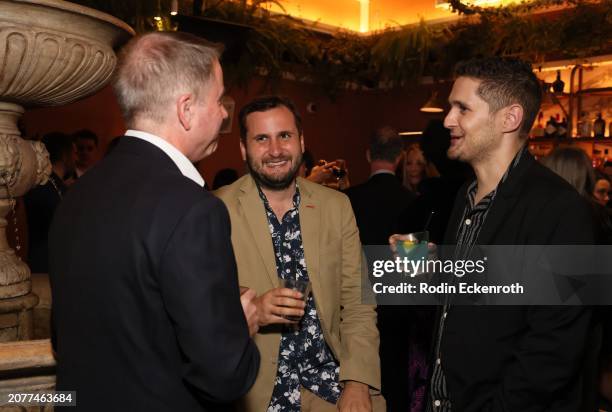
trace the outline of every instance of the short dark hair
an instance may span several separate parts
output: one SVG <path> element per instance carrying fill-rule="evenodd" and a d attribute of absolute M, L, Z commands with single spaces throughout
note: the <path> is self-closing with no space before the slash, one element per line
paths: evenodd
<path fill-rule="evenodd" d="M 96 144 L 94 145 L 98 146 L 98 136 L 92 131 L 88 129 L 83 129 L 73 133 L 74 138 L 75 140 L 82 139 L 87 139 L 91 140 Z"/>
<path fill-rule="evenodd" d="M 306 149 L 303 153 L 302 156 L 302 163 L 304 164 L 305 170 L 305 176 L 309 176 L 312 169 L 315 165 L 315 160 L 314 155 L 310 151 Z"/>
<path fill-rule="evenodd" d="M 470 60 L 458 63 L 455 69 L 455 76 L 460 77 L 471 77 L 481 81 L 477 94 L 488 103 L 491 112 L 495 112 L 514 103 L 521 105 L 524 111 L 523 122 L 520 130 L 521 136 L 527 136 L 539 111 L 542 97 L 541 83 L 535 75 L 529 63 L 515 58 L 490 57 Z"/>
<path fill-rule="evenodd" d="M 235 169 L 229 168 L 225 168 L 218 171 L 215 175 L 213 181 L 212 190 L 215 190 L 227 185 L 229 185 L 236 181 L 239 177 L 238 173 Z"/>
<path fill-rule="evenodd" d="M 50 132 L 52 133 L 45 134 L 41 140 L 48 152 L 50 161 L 53 164 L 63 160 L 64 156 L 71 154 L 74 149 L 73 146 L 74 139 L 70 135 L 60 132 Z"/>
<path fill-rule="evenodd" d="M 300 115 L 297 111 L 292 101 L 285 97 L 274 95 L 272 96 L 265 96 L 257 97 L 242 108 L 239 114 L 240 136 L 241 140 L 245 141 L 248 132 L 246 124 L 246 119 L 249 114 L 256 112 L 264 112 L 279 107 L 286 107 L 293 115 L 295 123 L 299 136 L 301 136 L 303 131 L 302 126 L 302 120 Z"/>
<path fill-rule="evenodd" d="M 370 158 L 372 160 L 381 160 L 391 162 L 395 162 L 397 158 L 401 155 L 404 145 L 402 139 L 394 128 L 388 126 L 384 126 L 375 131 L 375 133 L 371 136 L 369 144 Z"/>

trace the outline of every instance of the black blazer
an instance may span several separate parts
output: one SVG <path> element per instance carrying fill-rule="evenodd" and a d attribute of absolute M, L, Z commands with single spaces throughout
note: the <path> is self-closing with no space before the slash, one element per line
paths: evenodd
<path fill-rule="evenodd" d="M 363 245 L 387 245 L 389 236 L 395 233 L 399 233 L 399 217 L 407 208 L 414 199 L 414 194 L 404 187 L 395 175 L 387 173 L 380 173 L 372 176 L 365 183 L 349 188 L 345 192 L 349 198 L 355 215 L 360 234 L 360 238 Z"/>
<path fill-rule="evenodd" d="M 182 175 L 170 158 L 156 146 L 134 137 L 124 137 L 113 152 L 77 182 L 64 199 L 55 216 L 50 233 L 50 266 L 57 358 L 57 390 L 77 390 L 77 406 L 84 411 L 105 411 L 109 408 L 124 411 L 197 411 L 217 409 L 214 404 L 233 401 L 246 393 L 255 380 L 259 364 L 259 354 L 249 334 L 240 302 L 236 268 L 230 237 L 229 216 L 222 202 Z"/>
<path fill-rule="evenodd" d="M 454 412 L 491 411 L 515 411 L 528 412 L 535 411 L 576 412 L 581 410 L 582 378 L 581 372 L 591 320 L 591 311 L 583 307 L 491 307 L 453 306 L 448 313 L 441 348 L 441 357 Z M 519 163 L 500 187 L 477 242 L 482 245 L 540 245 L 593 244 L 593 233 L 588 205 L 568 183 L 540 164 L 528 153 L 524 153 Z M 465 204 L 467 184 L 459 191 L 446 235 L 446 244 L 455 243 L 457 229 Z"/>
<path fill-rule="evenodd" d="M 361 241 L 363 245 L 387 245 L 389 236 L 395 233 L 400 233 L 399 218 L 413 201 L 415 197 L 413 193 L 403 186 L 396 176 L 388 173 L 382 173 L 371 176 L 367 182 L 350 188 L 346 191 L 355 214 Z M 408 357 L 408 349 L 410 342 L 410 328 L 402 326 L 413 324 L 416 317 L 411 307 L 391 306 L 378 306 L 377 324 L 380 334 L 381 390 L 386 400 L 388 411 L 410 410 L 410 403 Z"/>

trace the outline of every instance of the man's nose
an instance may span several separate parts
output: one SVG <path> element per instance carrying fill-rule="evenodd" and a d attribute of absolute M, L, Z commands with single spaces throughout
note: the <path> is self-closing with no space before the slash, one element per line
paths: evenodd
<path fill-rule="evenodd" d="M 276 156 L 281 153 L 282 149 L 282 145 L 279 139 L 273 138 L 272 138 L 268 141 L 270 142 L 269 147 L 269 151 L 271 155 Z"/>
<path fill-rule="evenodd" d="M 449 129 L 454 126 L 456 126 L 456 121 L 453 108 L 451 109 L 445 117 L 444 120 L 443 125 L 448 129 Z"/>

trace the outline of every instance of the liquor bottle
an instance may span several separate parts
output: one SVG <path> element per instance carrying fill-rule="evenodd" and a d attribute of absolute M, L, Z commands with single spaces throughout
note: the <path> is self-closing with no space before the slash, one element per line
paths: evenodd
<path fill-rule="evenodd" d="M 604 137 L 605 129 L 605 122 L 602 118 L 602 114 L 598 113 L 596 118 L 593 123 L 593 129 L 594 137 L 597 138 L 602 138 Z"/>
<path fill-rule="evenodd" d="M 552 137 L 556 137 L 557 133 L 557 125 L 554 117 L 552 115 L 548 121 L 547 120 L 546 126 L 544 132 L 545 137 L 551 138 Z"/>
<path fill-rule="evenodd" d="M 591 137 L 591 123 L 589 120 L 586 112 L 582 112 L 577 124 L 577 130 L 578 136 L 583 137 Z"/>
<path fill-rule="evenodd" d="M 553 91 L 556 93 L 563 93 L 565 83 L 561 80 L 561 77 L 560 70 L 557 70 L 557 75 L 556 79 L 552 84 Z"/>

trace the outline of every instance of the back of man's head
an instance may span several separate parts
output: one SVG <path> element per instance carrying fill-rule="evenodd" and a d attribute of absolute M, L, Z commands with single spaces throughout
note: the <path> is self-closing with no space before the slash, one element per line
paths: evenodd
<path fill-rule="evenodd" d="M 165 122 L 167 112 L 173 105 L 174 99 L 182 94 L 190 93 L 199 99 L 213 77 L 215 62 L 219 61 L 220 51 L 217 46 L 201 38 L 186 33 L 170 32 L 154 32 L 133 38 L 121 51 L 113 85 L 118 101 L 128 127 L 132 127 L 136 120 L 144 119 L 158 123 Z"/>
<path fill-rule="evenodd" d="M 68 159 L 71 159 L 74 153 L 73 138 L 69 135 L 59 132 L 51 132 L 43 136 L 42 142 L 45 146 L 49 154 L 50 163 L 55 164 L 59 162 L 64 162 Z"/>
<path fill-rule="evenodd" d="M 369 144 L 370 161 L 374 161 L 378 160 L 393 163 L 397 161 L 401 154 L 403 149 L 403 142 L 397 131 L 393 127 L 385 126 L 380 128 L 371 136 Z"/>
<path fill-rule="evenodd" d="M 488 103 L 490 112 L 494 113 L 503 108 L 513 104 L 519 104 L 523 109 L 523 120 L 520 131 L 520 136 L 527 136 L 538 113 L 541 101 L 541 84 L 533 72 L 530 63 L 514 58 L 488 57 L 460 62 L 455 69 L 455 76 L 473 78 L 481 81 L 478 91 L 479 96 Z"/>

